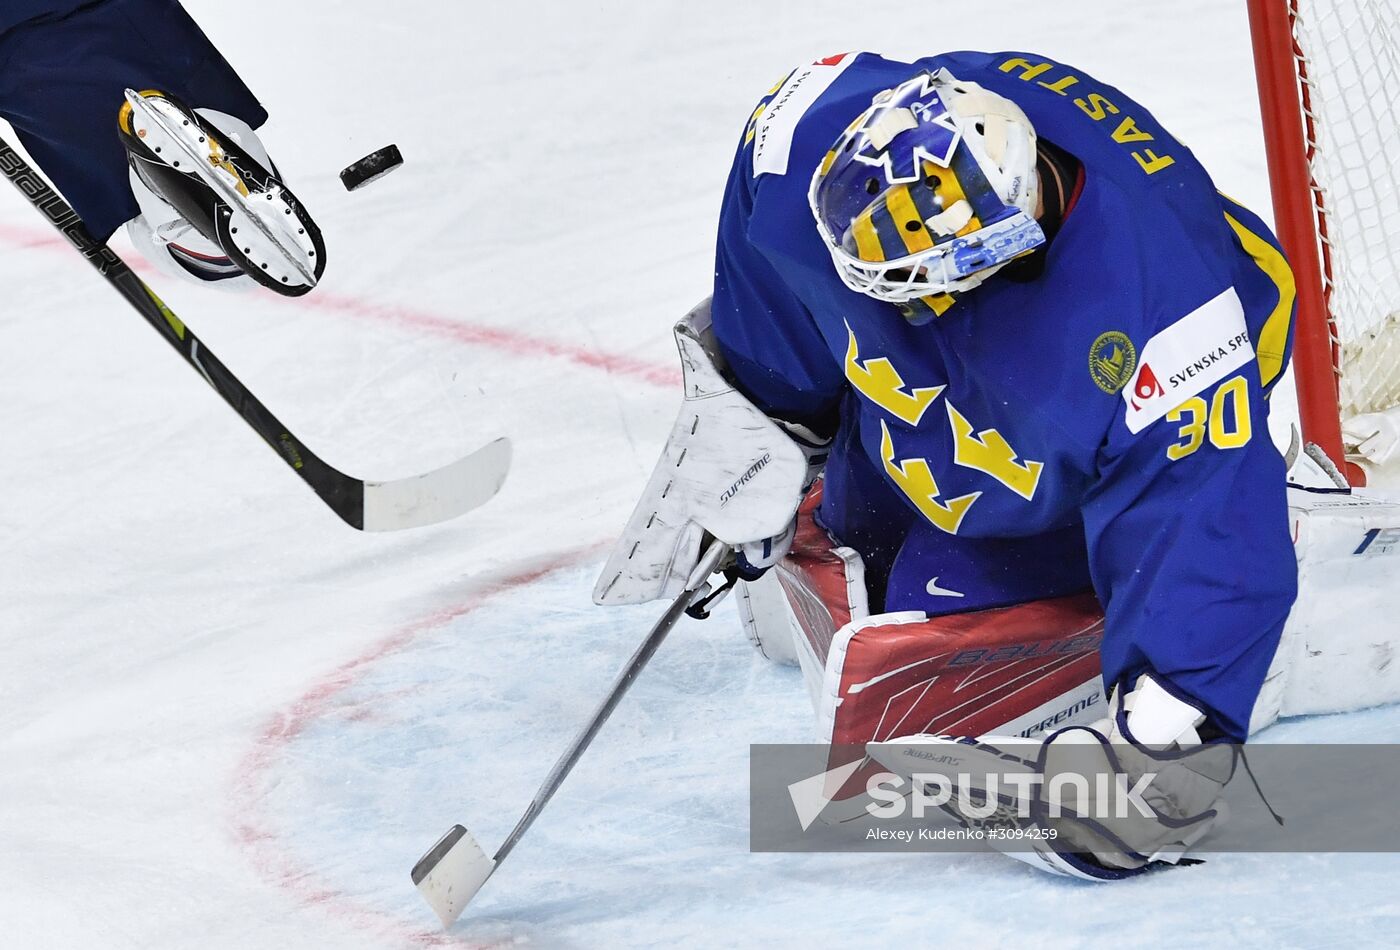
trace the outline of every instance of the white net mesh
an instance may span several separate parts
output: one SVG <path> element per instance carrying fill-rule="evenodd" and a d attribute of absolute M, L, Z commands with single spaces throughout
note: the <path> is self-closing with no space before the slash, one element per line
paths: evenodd
<path fill-rule="evenodd" d="M 1340 350 L 1342 417 L 1400 406 L 1400 16 L 1400 0 L 1296 0 L 1295 34 L 1302 54 L 1300 60 L 1313 143 L 1312 166 L 1322 204 L 1324 269 L 1330 271 L 1329 302 Z"/>

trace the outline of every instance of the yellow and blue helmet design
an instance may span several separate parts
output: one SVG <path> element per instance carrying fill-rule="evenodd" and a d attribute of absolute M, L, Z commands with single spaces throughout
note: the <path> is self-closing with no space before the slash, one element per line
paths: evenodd
<path fill-rule="evenodd" d="M 871 106 L 844 131 L 813 174 L 808 201 L 843 283 L 853 290 L 893 303 L 971 290 L 1011 260 L 1044 244 L 1045 236 L 1033 217 L 1038 197 L 1035 131 L 1018 105 L 974 83 L 959 81 L 946 70 L 924 73 L 876 96 Z"/>

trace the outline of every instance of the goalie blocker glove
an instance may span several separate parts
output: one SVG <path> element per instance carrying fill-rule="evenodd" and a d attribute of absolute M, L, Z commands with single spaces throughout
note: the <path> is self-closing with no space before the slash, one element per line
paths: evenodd
<path fill-rule="evenodd" d="M 708 299 L 675 326 L 675 336 L 682 364 L 685 400 L 659 460 L 593 591 L 594 602 L 601 605 L 635 604 L 679 596 L 698 562 L 707 536 L 734 548 L 753 543 L 754 556 L 763 561 L 765 547 L 771 560 L 789 536 L 795 513 L 823 453 L 819 449 L 804 450 L 788 429 L 768 417 L 727 379 L 711 331 Z"/>
<path fill-rule="evenodd" d="M 326 251 L 320 229 L 284 183 L 253 129 L 235 117 L 207 109 L 193 109 L 168 94 L 154 90 L 139 92 L 128 89 L 118 119 L 121 138 L 129 156 L 131 187 L 143 213 L 127 225 L 130 236 L 141 251 L 167 273 L 208 282 L 257 283 L 287 297 L 305 294 L 317 284 L 326 266 Z"/>
<path fill-rule="evenodd" d="M 792 520 L 780 534 L 757 541 L 740 544 L 736 549 L 735 566 L 740 578 L 746 581 L 755 581 L 785 557 L 791 547 L 797 528 L 797 515 L 795 511 Z M 828 457 L 829 438 L 823 438 L 805 426 L 773 418 L 774 423 L 787 433 L 806 458 L 807 472 L 802 488 L 803 498 L 821 475 Z"/>

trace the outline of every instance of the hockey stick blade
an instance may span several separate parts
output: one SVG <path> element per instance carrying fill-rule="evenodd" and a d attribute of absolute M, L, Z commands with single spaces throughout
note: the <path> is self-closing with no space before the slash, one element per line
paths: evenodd
<path fill-rule="evenodd" d="M 499 437 L 466 457 L 431 472 L 403 479 L 383 482 L 366 481 L 364 487 L 363 510 L 363 531 L 393 531 L 435 524 L 452 519 L 483 504 L 495 495 L 503 483 L 510 466 L 512 453 L 510 440 Z"/>
<path fill-rule="evenodd" d="M 456 920 L 495 869 L 497 863 L 485 853 L 463 825 L 454 825 L 415 865 L 411 874 L 412 881 L 446 928 Z"/>
<path fill-rule="evenodd" d="M 345 474 L 318 457 L 270 411 L 106 244 L 96 239 L 68 203 L 8 144 L 0 139 L 0 171 L 78 251 L 276 453 L 336 515 L 353 528 L 369 531 L 392 531 L 423 526 L 451 519 L 486 502 L 499 490 L 510 464 L 511 450 L 507 439 L 497 439 L 463 459 L 424 475 L 384 482 L 367 481 Z"/>
<path fill-rule="evenodd" d="M 488 857 L 465 827 L 457 823 L 420 858 L 411 871 L 411 880 L 446 928 L 456 921 L 473 898 L 526 833 L 610 717 L 624 695 L 691 603 L 708 590 L 707 580 L 717 569 L 730 549 L 722 541 L 712 540 L 688 579 L 685 588 L 649 632 L 618 675 L 606 697 L 584 727 L 557 760 L 516 825 L 493 856 Z"/>

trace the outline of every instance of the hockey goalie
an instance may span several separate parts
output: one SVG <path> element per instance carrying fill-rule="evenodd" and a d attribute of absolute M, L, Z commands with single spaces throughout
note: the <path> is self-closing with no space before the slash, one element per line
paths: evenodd
<path fill-rule="evenodd" d="M 1294 279 L 1274 237 L 1260 218 L 1220 193 L 1190 151 L 1129 96 L 1077 69 L 1032 53 L 956 53 L 901 64 L 867 52 L 833 57 L 796 68 L 756 105 L 741 138 L 720 211 L 713 297 L 677 326 L 687 399 L 658 466 L 594 593 L 599 604 L 642 602 L 679 593 L 708 534 L 732 546 L 744 626 L 764 654 L 803 666 L 824 742 L 858 744 L 916 735 L 1012 738 L 1127 746 L 1142 769 L 1191 749 L 1238 743 L 1280 715 L 1354 708 L 1400 697 L 1387 640 L 1353 619 L 1373 610 L 1383 576 L 1367 545 L 1389 546 L 1400 516 L 1384 501 L 1352 495 L 1319 453 L 1294 453 L 1314 490 L 1289 487 L 1288 466 L 1268 435 L 1269 398 L 1291 356 Z M 1216 760 L 1166 792 L 1168 815 L 1135 840 L 1069 841 L 1042 859 L 1049 871 L 1110 880 L 1178 860 L 1210 825 L 1212 805 L 1232 766 Z"/>

